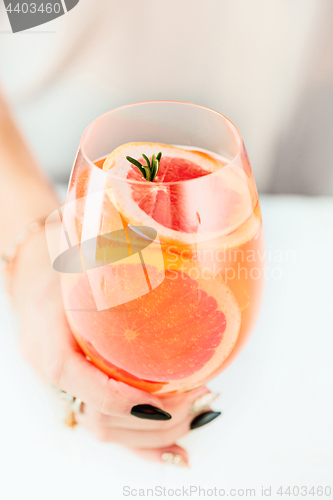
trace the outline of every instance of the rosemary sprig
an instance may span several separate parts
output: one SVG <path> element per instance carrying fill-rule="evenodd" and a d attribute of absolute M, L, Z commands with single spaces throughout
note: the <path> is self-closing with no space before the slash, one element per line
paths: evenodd
<path fill-rule="evenodd" d="M 142 156 L 146 162 L 147 165 L 143 165 L 137 160 L 129 156 L 125 156 L 127 160 L 139 169 L 145 180 L 153 182 L 157 175 L 159 170 L 161 157 L 162 157 L 162 152 L 159 152 L 155 158 L 155 154 L 152 155 L 151 162 L 148 158 L 144 153 Z"/>

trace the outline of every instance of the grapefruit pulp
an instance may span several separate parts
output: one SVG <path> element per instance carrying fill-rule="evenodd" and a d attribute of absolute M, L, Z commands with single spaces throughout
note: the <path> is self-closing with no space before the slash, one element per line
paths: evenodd
<path fill-rule="evenodd" d="M 233 349 L 239 333 L 241 319 L 239 306 L 233 294 L 224 282 L 214 283 L 210 280 L 194 280 L 188 274 L 177 271 L 166 271 L 164 281 L 153 291 L 124 304 L 102 311 L 97 311 L 88 280 L 84 277 L 80 278 L 69 297 L 70 314 L 69 319 L 74 331 L 79 332 L 81 344 L 91 345 L 96 357 L 96 353 L 106 361 L 104 368 L 110 375 L 131 385 L 142 388 L 142 381 L 146 382 L 145 389 L 153 392 L 155 384 L 168 384 L 172 391 L 172 383 L 177 381 L 177 386 L 192 387 L 198 384 L 216 370 Z M 120 263 L 108 269 L 109 273 L 116 274 L 124 280 L 124 286 L 133 280 L 137 280 L 142 267 L 138 265 Z M 113 280 L 105 275 L 107 287 L 105 294 L 114 293 L 110 284 Z M 159 273 L 158 269 L 147 265 L 149 277 Z M 90 356 L 88 346 L 84 351 Z"/>

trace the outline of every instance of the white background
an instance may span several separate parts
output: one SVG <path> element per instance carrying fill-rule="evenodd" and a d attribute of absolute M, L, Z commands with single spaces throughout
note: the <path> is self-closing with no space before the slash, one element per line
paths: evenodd
<path fill-rule="evenodd" d="M 204 488 L 224 488 L 228 494 L 231 488 L 256 488 L 256 498 L 261 497 L 261 487 L 272 487 L 272 498 L 295 498 L 276 495 L 279 486 L 331 486 L 333 494 L 333 365 L 332 361 L 333 347 L 332 307 L 333 299 L 333 200 L 327 198 L 274 197 L 263 196 L 262 202 L 268 257 L 268 277 L 262 314 L 254 334 L 245 349 L 234 363 L 208 386 L 222 395 L 213 406 L 224 414 L 206 427 L 190 432 L 181 442 L 190 453 L 191 469 L 187 470 L 167 465 L 145 462 L 118 446 L 96 442 L 81 427 L 71 431 L 62 424 L 63 410 L 56 397 L 36 379 L 17 351 L 17 324 L 2 286 L 0 296 L 1 357 L 0 370 L 1 396 L 0 429 L 1 433 L 0 498 L 5 500 L 122 499 L 124 485 L 134 489 L 164 486 L 170 489 L 193 486 Z M 204 498 L 193 493 L 191 498 Z"/>

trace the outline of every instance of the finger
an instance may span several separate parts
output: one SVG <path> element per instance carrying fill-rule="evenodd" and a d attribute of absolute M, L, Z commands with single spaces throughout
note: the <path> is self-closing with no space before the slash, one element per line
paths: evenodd
<path fill-rule="evenodd" d="M 76 396 L 99 412 L 108 415 L 119 416 L 130 416 L 132 407 L 139 405 L 148 405 L 161 409 L 162 403 L 158 398 L 138 389 L 129 386 L 121 382 L 111 379 L 88 361 L 81 353 L 76 352 L 66 355 L 60 365 L 56 372 L 51 372 L 50 377 L 50 381 L 55 385 L 65 391 Z"/>
<path fill-rule="evenodd" d="M 172 415 L 172 419 L 167 421 L 158 421 L 138 419 L 131 416 L 118 417 L 106 415 L 97 411 L 93 407 L 86 405 L 84 408 L 84 414 L 98 425 L 110 427 L 133 429 L 152 430 L 167 429 L 173 427 L 188 417 L 190 408 L 195 401 L 202 396 L 210 393 L 207 387 L 203 387 L 189 393 L 166 397 L 162 399 L 164 405 L 163 409 Z"/>
<path fill-rule="evenodd" d="M 141 457 L 147 460 L 157 462 L 164 463 L 168 463 L 179 466 L 184 467 L 189 467 L 189 459 L 187 451 L 183 448 L 175 444 L 168 447 L 153 449 L 142 449 L 138 448 L 131 450 L 136 454 Z"/>
<path fill-rule="evenodd" d="M 61 318 L 55 317 L 44 345 L 44 362 L 48 381 L 63 390 L 81 399 L 85 403 L 103 414 L 117 416 L 129 416 L 134 405 L 150 405 L 160 409 L 163 404 L 160 399 L 144 391 L 131 387 L 126 384 L 111 379 L 86 359 L 73 337 L 65 316 Z"/>
<path fill-rule="evenodd" d="M 172 428 L 164 430 L 140 430 L 116 428 L 96 425 L 95 423 L 88 419 L 84 419 L 82 415 L 77 415 L 77 421 L 91 432 L 99 441 L 106 442 L 111 442 L 118 443 L 131 448 L 135 448 L 154 449 L 170 447 L 180 438 L 188 433 L 190 429 L 190 423 L 193 417 L 189 417 L 183 422 Z"/>
<path fill-rule="evenodd" d="M 88 428 L 99 427 L 133 430 L 138 431 L 164 431 L 173 428 L 182 422 L 174 422 L 173 418 L 167 421 L 159 421 L 139 419 L 132 416 L 116 417 L 112 417 L 103 414 L 95 410 L 90 406 L 84 405 L 77 417 L 77 421 Z M 189 416 L 187 414 L 185 418 Z"/>

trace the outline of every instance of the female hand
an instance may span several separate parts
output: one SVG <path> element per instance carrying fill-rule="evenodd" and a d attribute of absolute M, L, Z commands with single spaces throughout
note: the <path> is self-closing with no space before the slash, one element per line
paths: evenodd
<path fill-rule="evenodd" d="M 22 247 L 16 260 L 14 272 L 9 281 L 14 302 L 18 310 L 21 324 L 21 350 L 24 356 L 46 383 L 50 383 L 82 400 L 82 412 L 76 415 L 76 420 L 90 431 L 99 440 L 119 443 L 131 448 L 148 459 L 159 461 L 165 460 L 182 465 L 188 465 L 188 456 L 186 451 L 175 443 L 190 430 L 192 422 L 195 417 L 194 427 L 198 427 L 214 419 L 220 413 L 216 412 L 206 412 L 197 417 L 190 415 L 190 407 L 197 398 L 209 392 L 206 386 L 186 394 L 170 396 L 163 399 L 109 378 L 86 359 L 71 333 L 65 314 L 62 299 L 59 275 L 52 269 L 48 254 L 44 232 L 41 231 L 31 237 Z M 149 405 L 150 414 L 144 413 L 145 408 L 137 405 Z"/>

